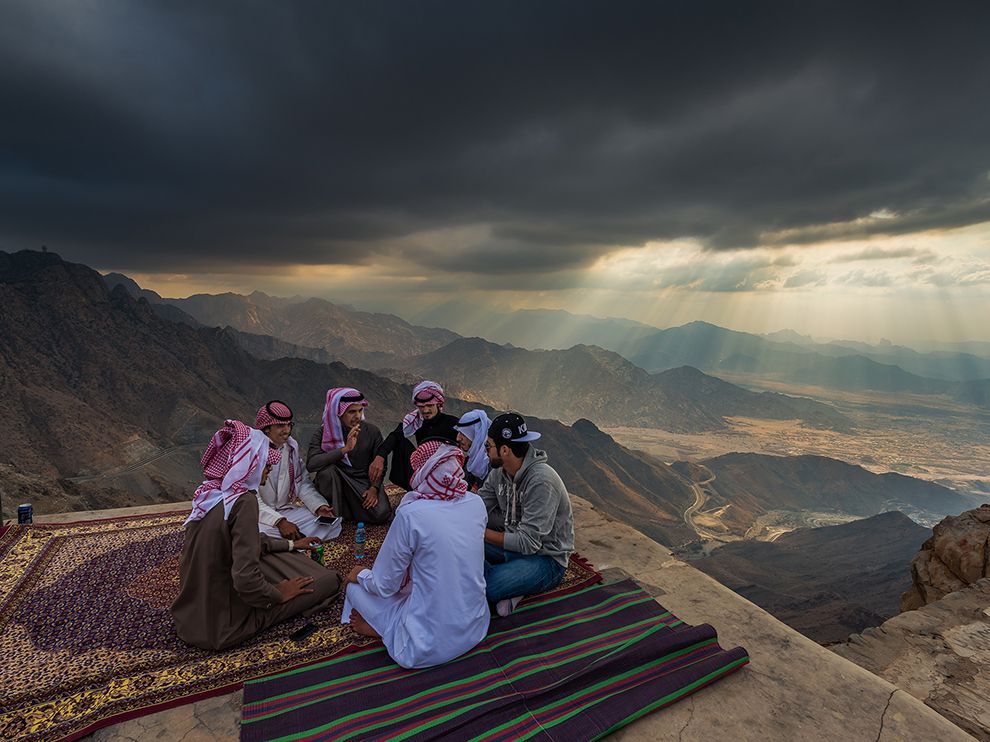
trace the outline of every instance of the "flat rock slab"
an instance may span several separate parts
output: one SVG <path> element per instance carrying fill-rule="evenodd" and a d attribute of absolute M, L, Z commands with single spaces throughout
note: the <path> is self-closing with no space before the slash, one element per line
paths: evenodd
<path fill-rule="evenodd" d="M 847 642 L 831 647 L 833 651 L 900 687 L 979 739 L 990 741 L 990 579 L 985 578 L 964 589 L 948 594 L 938 601 L 893 617 L 880 626 L 851 637 Z"/>

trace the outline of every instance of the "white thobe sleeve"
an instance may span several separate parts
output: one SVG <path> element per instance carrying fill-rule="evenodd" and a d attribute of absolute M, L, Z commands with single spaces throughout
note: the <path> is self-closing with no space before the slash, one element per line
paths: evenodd
<path fill-rule="evenodd" d="M 265 490 L 271 491 L 266 487 L 260 487 L 257 495 L 259 510 L 259 522 L 260 524 L 274 527 L 284 516 L 280 514 L 272 507 L 268 504 L 262 496 L 262 491 Z"/>
<path fill-rule="evenodd" d="M 295 488 L 296 494 L 310 512 L 315 514 L 316 510 L 323 506 L 329 506 L 328 502 L 319 492 L 314 485 L 300 456 L 295 463 Z"/>
<path fill-rule="evenodd" d="M 364 569 L 358 576 L 358 582 L 367 592 L 380 597 L 388 597 L 398 592 L 404 582 L 413 557 L 415 539 L 410 521 L 404 515 L 403 511 L 399 509 L 394 520 L 389 529 L 372 569 Z"/>

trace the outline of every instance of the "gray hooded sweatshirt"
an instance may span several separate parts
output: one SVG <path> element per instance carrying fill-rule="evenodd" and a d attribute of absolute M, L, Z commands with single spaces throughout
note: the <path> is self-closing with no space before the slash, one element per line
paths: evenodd
<path fill-rule="evenodd" d="M 503 468 L 492 469 L 478 493 L 489 511 L 489 528 L 504 531 L 504 549 L 526 555 L 549 555 L 565 567 L 574 546 L 574 534 L 572 508 L 565 486 L 557 473 L 547 462 L 547 453 L 531 446 L 518 472 L 511 480 Z"/>

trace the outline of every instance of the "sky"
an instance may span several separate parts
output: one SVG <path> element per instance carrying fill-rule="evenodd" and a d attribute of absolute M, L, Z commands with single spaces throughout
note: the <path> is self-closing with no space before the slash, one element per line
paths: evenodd
<path fill-rule="evenodd" d="M 120 271 L 168 297 L 227 291 L 310 295 L 408 317 L 452 298 L 504 308 L 561 308 L 577 313 L 626 317 L 664 327 L 699 319 L 757 333 L 789 328 L 814 335 L 872 340 L 990 340 L 990 43 L 990 5 L 980 2 L 623 2 L 327 2 L 7 0 L 0 10 L 0 251 L 46 248 L 103 271 Z"/>

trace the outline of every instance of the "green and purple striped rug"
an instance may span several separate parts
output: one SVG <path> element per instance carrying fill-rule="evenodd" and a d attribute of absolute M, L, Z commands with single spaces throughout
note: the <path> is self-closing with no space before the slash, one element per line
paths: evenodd
<path fill-rule="evenodd" d="M 722 649 L 711 625 L 688 626 L 664 609 L 632 581 L 625 580 L 522 606 L 510 618 L 493 620 L 488 637 L 471 652 L 444 665 L 423 670 L 401 670 L 378 643 L 355 653 L 245 683 L 241 740 L 364 740 L 377 739 L 514 740 L 596 740 L 647 714 L 671 704 L 739 669 L 750 660 L 744 648 Z"/>

